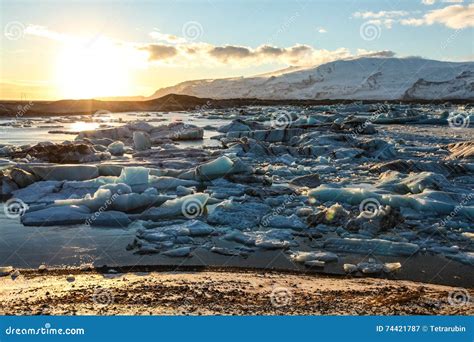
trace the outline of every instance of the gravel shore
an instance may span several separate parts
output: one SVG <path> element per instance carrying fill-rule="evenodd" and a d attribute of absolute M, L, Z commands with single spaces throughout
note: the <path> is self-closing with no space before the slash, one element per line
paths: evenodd
<path fill-rule="evenodd" d="M 100 273 L 93 271 L 50 270 L 42 273 L 34 271 L 24 272 L 15 278 L 10 276 L 0 278 L 0 314 L 5 315 L 211 315 L 474 315 L 474 307 L 471 299 L 474 291 L 439 285 L 371 278 L 350 278 L 300 275 L 266 272 L 217 272 L 212 271 L 194 272 L 149 272 L 119 273 L 115 271 Z"/>

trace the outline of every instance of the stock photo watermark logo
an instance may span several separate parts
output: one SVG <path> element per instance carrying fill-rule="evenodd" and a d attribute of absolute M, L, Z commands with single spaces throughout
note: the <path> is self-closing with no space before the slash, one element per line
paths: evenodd
<path fill-rule="evenodd" d="M 457 205 L 455 207 L 450 213 L 450 214 L 446 216 L 442 221 L 441 219 L 440 226 L 442 227 L 446 226 L 447 223 L 451 221 L 454 217 L 458 215 L 459 211 L 461 211 L 465 206 L 469 204 L 469 203 L 472 199 L 474 195 L 474 193 L 470 193 L 469 195 L 465 196 L 461 202 Z"/>
<path fill-rule="evenodd" d="M 374 218 L 378 213 L 381 207 L 381 205 L 377 199 L 373 198 L 367 198 L 360 203 L 359 208 L 360 214 L 364 217 L 370 219 L 370 218 Z"/>
<path fill-rule="evenodd" d="M 470 118 L 471 114 L 472 113 L 469 112 L 465 113 L 450 113 L 450 114 L 447 120 L 450 127 L 455 129 L 468 128 L 470 124 Z"/>
<path fill-rule="evenodd" d="M 114 296 L 112 292 L 107 289 L 99 288 L 94 291 L 94 292 L 92 296 L 92 301 L 96 304 L 102 306 L 107 306 L 113 304 L 114 300 Z"/>
<path fill-rule="evenodd" d="M 282 287 L 275 287 L 272 291 L 270 295 L 270 298 L 271 304 L 275 307 L 279 308 L 287 306 L 291 304 L 293 296 L 291 292 L 288 288 Z"/>
<path fill-rule="evenodd" d="M 200 22 L 194 21 L 187 21 L 182 27 L 182 34 L 185 39 L 189 41 L 196 41 L 202 36 L 204 32 L 203 27 Z"/>
<path fill-rule="evenodd" d="M 271 127 L 277 129 L 285 129 L 290 127 L 293 121 L 293 119 L 290 113 L 286 112 L 281 112 L 279 113 L 273 113 L 271 119 Z"/>
<path fill-rule="evenodd" d="M 365 21 L 360 27 L 359 32 L 362 39 L 368 41 L 372 41 L 380 38 L 382 29 L 380 25 L 372 21 Z"/>
<path fill-rule="evenodd" d="M 459 288 L 449 292 L 448 297 L 448 303 L 453 306 L 463 306 L 471 304 L 471 300 L 469 292 L 465 289 L 463 288 Z"/>
<path fill-rule="evenodd" d="M 24 215 L 27 210 L 28 210 L 29 206 L 24 202 L 20 199 L 16 198 L 12 198 L 8 200 L 7 200 L 4 205 L 4 212 L 6 216 L 7 217 L 11 219 L 16 219 Z"/>
<path fill-rule="evenodd" d="M 292 193 L 292 194 L 288 196 L 282 204 L 273 210 L 272 210 L 271 214 L 263 218 L 261 222 L 261 226 L 266 227 L 268 227 L 272 218 L 277 216 L 281 214 L 287 207 L 291 202 L 295 201 L 298 195 L 296 193 Z"/>
<path fill-rule="evenodd" d="M 97 220 L 100 215 L 109 208 L 118 197 L 122 194 L 121 190 L 118 190 L 116 194 L 115 192 L 110 198 L 106 200 L 102 206 L 96 211 L 85 221 L 85 225 L 90 227 L 93 223 L 93 222 Z"/>
<path fill-rule="evenodd" d="M 201 105 L 196 105 L 194 109 L 199 112 L 204 112 L 210 110 L 212 107 L 212 102 L 208 100 L 204 105 L 200 106 Z"/>
<path fill-rule="evenodd" d="M 385 107 L 383 106 L 377 106 L 377 109 L 372 113 L 370 117 L 361 124 L 355 127 L 352 132 L 351 135 L 352 138 L 355 138 L 363 133 L 367 127 L 371 125 L 376 121 L 378 120 L 381 115 L 387 111 Z"/>
<path fill-rule="evenodd" d="M 20 22 L 16 21 L 12 21 L 12 22 L 7 23 L 4 28 L 4 36 L 9 40 L 19 40 L 24 37 L 25 31 L 25 25 Z"/>
<path fill-rule="evenodd" d="M 181 208 L 181 213 L 182 211 L 183 216 L 189 219 L 193 219 L 203 214 L 204 210 L 204 206 L 202 202 L 197 199 L 193 198 L 191 198 L 184 201 Z"/>
<path fill-rule="evenodd" d="M 5 329 L 5 334 L 8 335 L 85 335 L 85 329 L 81 328 L 56 328 L 52 327 L 51 323 L 47 322 L 43 326 L 36 328 L 31 327 L 27 328 L 21 327 L 23 328 L 17 328 L 10 326 Z"/>

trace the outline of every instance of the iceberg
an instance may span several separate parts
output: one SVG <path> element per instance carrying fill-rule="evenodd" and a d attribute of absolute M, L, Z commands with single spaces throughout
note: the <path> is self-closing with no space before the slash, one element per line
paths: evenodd
<path fill-rule="evenodd" d="M 240 203 L 234 200 L 225 200 L 216 206 L 214 210 L 207 217 L 209 223 L 229 226 L 240 229 L 253 228 L 258 226 L 261 222 L 262 217 L 266 215 L 270 211 L 271 207 L 263 203 L 253 202 L 248 202 Z"/>
<path fill-rule="evenodd" d="M 168 200 L 159 207 L 155 208 L 151 208 L 142 213 L 139 218 L 143 220 L 159 220 L 165 218 L 181 217 L 183 216 L 192 219 L 202 214 L 203 213 L 209 198 L 209 194 L 201 193 L 194 194 L 185 196 L 171 200 Z"/>
<path fill-rule="evenodd" d="M 296 252 L 291 255 L 291 259 L 295 262 L 301 263 L 305 263 L 309 261 L 317 261 L 330 262 L 337 261 L 339 257 L 335 254 L 330 252 L 315 251 L 309 252 L 303 252 L 299 251 L 297 252 Z"/>
<path fill-rule="evenodd" d="M 383 205 L 388 205 L 394 208 L 408 207 L 417 211 L 426 212 L 440 215 L 448 215 L 456 209 L 456 212 L 469 218 L 474 220 L 474 206 L 459 206 L 459 204 L 451 200 L 447 202 L 447 198 L 432 198 L 437 196 L 442 192 L 432 191 L 424 191 L 423 193 L 415 195 L 399 195 L 375 191 L 370 189 L 362 188 L 334 188 L 322 185 L 317 188 L 310 191 L 307 195 L 315 199 L 323 202 L 330 201 L 338 201 L 354 205 L 358 205 L 367 199 L 374 199 Z"/>
<path fill-rule="evenodd" d="M 97 166 L 93 165 L 78 165 L 74 164 L 68 165 L 58 165 L 57 164 L 50 166 L 46 166 L 28 165 L 31 172 L 41 179 L 44 180 L 54 180 L 61 181 L 65 180 L 70 181 L 82 181 L 91 179 L 99 177 L 99 172 Z"/>
<path fill-rule="evenodd" d="M 83 224 L 90 216 L 90 209 L 84 206 L 70 205 L 63 206 L 55 206 L 35 211 L 27 211 L 21 218 L 21 222 L 26 226 L 44 226 L 67 225 Z"/>
<path fill-rule="evenodd" d="M 146 150 L 151 148 L 152 144 L 150 138 L 150 137 L 147 133 L 139 131 L 135 131 L 133 134 L 133 140 L 134 146 L 137 151 L 141 151 Z"/>
<path fill-rule="evenodd" d="M 149 178 L 150 169 L 143 167 L 124 167 L 121 172 L 120 176 L 116 179 L 116 183 L 124 183 L 128 185 L 137 185 L 148 184 Z"/>
<path fill-rule="evenodd" d="M 411 256 L 419 251 L 419 246 L 412 243 L 396 242 L 380 239 L 373 239 L 343 238 L 330 238 L 324 241 L 324 248 L 338 252 L 364 254 L 384 255 L 391 256 Z"/>
<path fill-rule="evenodd" d="M 195 174 L 197 180 L 210 180 L 222 177 L 231 171 L 234 165 L 231 159 L 226 156 L 222 156 L 208 163 L 200 165 L 196 167 Z"/>
<path fill-rule="evenodd" d="M 174 249 L 163 252 L 161 253 L 169 257 L 188 257 L 190 254 L 192 250 L 191 247 L 180 247 L 175 249 Z"/>
<path fill-rule="evenodd" d="M 122 156 L 124 153 L 124 148 L 125 146 L 123 142 L 119 141 L 116 141 L 107 146 L 108 153 L 109 152 L 114 156 Z"/>

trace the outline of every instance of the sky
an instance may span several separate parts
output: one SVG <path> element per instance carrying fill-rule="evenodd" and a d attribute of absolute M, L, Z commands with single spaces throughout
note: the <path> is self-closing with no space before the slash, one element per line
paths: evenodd
<path fill-rule="evenodd" d="M 0 0 L 0 23 L 2 30 L 0 41 L 0 99 L 53 100 L 68 98 L 99 98 L 115 96 L 149 96 L 157 89 L 188 80 L 251 76 L 294 66 L 310 67 L 340 59 L 362 56 L 401 57 L 417 56 L 430 59 L 456 61 L 474 61 L 474 2 L 465 0 L 380 0 L 286 1 L 278 0 L 258 1 L 240 0 L 228 1 L 208 0 L 134 1 L 114 0 L 101 1 L 81 0 L 60 1 L 54 0 L 30 1 L 18 0 Z"/>

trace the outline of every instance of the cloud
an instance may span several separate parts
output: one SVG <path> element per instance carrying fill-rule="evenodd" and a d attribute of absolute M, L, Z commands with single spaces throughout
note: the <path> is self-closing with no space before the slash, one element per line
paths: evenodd
<path fill-rule="evenodd" d="M 395 56 L 396 54 L 395 52 L 388 50 L 378 51 L 372 52 L 361 49 L 359 49 L 357 55 L 357 57 L 379 57 L 390 58 Z"/>
<path fill-rule="evenodd" d="M 24 30 L 24 34 L 25 34 L 38 37 L 46 38 L 57 41 L 64 42 L 71 39 L 68 35 L 51 30 L 46 27 L 38 25 L 28 25 Z"/>
<path fill-rule="evenodd" d="M 449 6 L 442 9 L 432 11 L 423 17 L 429 26 L 435 23 L 440 23 L 450 28 L 456 29 L 460 29 L 465 28 L 470 26 L 474 28 L 474 4 L 467 5 L 469 6 L 455 5 Z"/>
<path fill-rule="evenodd" d="M 340 59 L 363 56 L 374 57 L 391 57 L 395 54 L 390 51 L 374 51 L 358 50 L 356 54 L 351 53 L 347 48 L 340 48 L 335 50 L 317 49 L 308 45 L 299 44 L 291 47 L 284 48 L 267 45 L 263 45 L 253 49 L 248 47 L 236 46 L 214 47 L 209 51 L 209 56 L 221 63 L 241 65 L 243 63 L 258 65 L 269 63 L 277 63 L 290 65 L 307 66 L 318 65 Z"/>
<path fill-rule="evenodd" d="M 443 8 L 432 10 L 420 17 L 408 16 L 413 13 L 399 10 L 395 11 L 385 11 L 373 12 L 369 11 L 363 12 L 357 12 L 353 13 L 354 17 L 368 20 L 367 22 L 380 26 L 384 26 L 387 28 L 392 28 L 393 24 L 398 23 L 407 26 L 420 26 L 437 24 L 441 24 L 452 29 L 461 29 L 469 27 L 474 27 L 474 3 L 466 6 L 460 5 L 451 5 Z M 443 0 L 440 2 L 449 3 L 458 3 L 463 1 L 461 0 Z M 435 3 L 435 0 L 423 0 L 424 5 L 431 5 Z"/>
<path fill-rule="evenodd" d="M 231 60 L 239 59 L 243 59 L 247 58 L 252 57 L 252 53 L 249 48 L 238 46 L 225 46 L 223 47 L 215 47 L 210 50 L 209 54 L 213 57 L 224 62 L 227 62 Z"/>
<path fill-rule="evenodd" d="M 446 3 L 463 3 L 463 0 L 442 0 L 439 2 Z M 427 5 L 432 5 L 437 1 L 435 0 L 422 0 L 422 4 Z"/>
<path fill-rule="evenodd" d="M 410 13 L 406 11 L 383 11 L 375 12 L 367 11 L 365 12 L 356 12 L 352 15 L 357 18 L 368 19 L 379 19 L 394 18 L 408 15 Z"/>
<path fill-rule="evenodd" d="M 421 26 L 425 24 L 425 23 L 424 19 L 410 18 L 406 18 L 408 19 L 404 19 L 400 20 L 400 22 L 402 25 L 409 26 Z"/>
<path fill-rule="evenodd" d="M 392 28 L 393 24 L 398 21 L 402 17 L 409 15 L 410 13 L 406 11 L 383 11 L 375 12 L 368 11 L 364 12 L 357 12 L 353 13 L 354 18 L 369 19 L 367 22 L 378 26 L 384 26 L 389 29 Z"/>
<path fill-rule="evenodd" d="M 442 24 L 449 28 L 456 29 L 463 29 L 469 27 L 474 27 L 474 3 L 466 6 L 458 5 L 454 5 L 439 9 L 430 11 L 421 18 L 408 18 L 400 21 L 401 25 L 418 26 L 425 25 Z"/>
<path fill-rule="evenodd" d="M 157 61 L 161 60 L 168 59 L 177 55 L 178 54 L 178 50 L 173 46 L 164 45 L 158 44 L 151 44 L 141 49 L 148 51 L 149 55 L 149 60 L 152 61 Z"/>
<path fill-rule="evenodd" d="M 144 68 L 157 65 L 196 67 L 202 66 L 225 65 L 234 68 L 242 68 L 267 64 L 302 66 L 314 66 L 340 59 L 350 58 L 359 56 L 392 57 L 394 52 L 358 50 L 354 53 L 343 47 L 333 50 L 320 49 L 304 44 L 298 44 L 288 47 L 281 47 L 265 44 L 259 46 L 255 48 L 246 46 L 230 45 L 220 46 L 202 42 L 190 42 L 183 38 L 154 30 L 148 35 L 154 40 L 159 42 L 148 43 L 123 41 L 109 38 L 105 36 L 87 37 L 72 36 L 54 31 L 42 26 L 29 25 L 26 29 L 26 33 L 32 35 L 56 41 L 65 45 L 73 45 L 80 51 L 100 54 L 104 51 L 110 51 L 128 67 Z"/>
<path fill-rule="evenodd" d="M 319 28 L 318 31 L 320 33 L 327 33 L 327 30 L 324 28 Z"/>
<path fill-rule="evenodd" d="M 184 43 L 187 41 L 184 38 L 174 35 L 162 33 L 156 30 L 151 32 L 150 31 L 149 35 L 152 39 L 157 41 L 171 43 L 176 43 L 176 44 L 180 43 Z"/>

